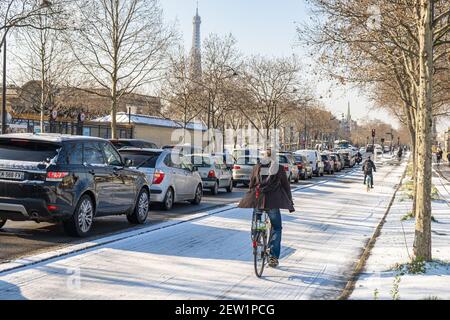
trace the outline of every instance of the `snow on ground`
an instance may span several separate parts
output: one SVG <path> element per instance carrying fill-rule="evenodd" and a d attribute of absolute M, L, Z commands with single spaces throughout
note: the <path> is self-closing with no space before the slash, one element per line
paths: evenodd
<path fill-rule="evenodd" d="M 398 194 L 387 220 L 367 262 L 365 272 L 361 274 L 350 299 L 375 299 L 374 291 L 378 290 L 378 299 L 392 299 L 391 291 L 394 286 L 395 277 L 401 273 L 393 269 L 394 265 L 408 263 L 412 254 L 412 248 L 414 237 L 414 218 L 401 222 L 401 218 L 411 209 L 412 203 L 403 192 Z M 432 238 L 433 258 L 440 261 L 440 263 L 432 263 L 427 265 L 425 274 L 408 274 L 400 275 L 400 279 L 398 293 L 401 299 L 450 299 L 450 241 L 450 184 L 434 173 L 433 183 L 439 191 L 440 199 L 432 202 L 432 213 L 437 222 L 432 222 Z"/>
<path fill-rule="evenodd" d="M 359 167 L 349 175 L 294 192 L 296 212 L 292 214 L 284 213 L 282 255 L 279 269 L 266 269 L 261 280 L 256 277 L 253 270 L 250 230 L 251 210 L 234 209 L 124 239 L 80 252 L 46 261 L 30 266 L 0 273 L 0 299 L 332 299 L 337 298 L 343 289 L 362 250 L 383 215 L 404 170 L 404 165 L 392 166 L 385 164 L 380 166 L 375 178 L 376 188 L 368 193 L 362 183 L 362 174 Z"/>

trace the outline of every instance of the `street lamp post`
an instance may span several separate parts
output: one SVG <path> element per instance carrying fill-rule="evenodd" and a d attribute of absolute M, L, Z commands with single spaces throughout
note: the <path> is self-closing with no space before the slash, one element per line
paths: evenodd
<path fill-rule="evenodd" d="M 6 39 L 7 33 L 9 29 L 6 29 L 4 37 L 3 46 L 3 76 L 2 87 L 3 85 L 2 92 L 2 117 L 1 115 L 2 123 L 1 134 L 5 134 L 6 132 L 6 118 L 7 120 L 6 113 L 6 63 Z"/>

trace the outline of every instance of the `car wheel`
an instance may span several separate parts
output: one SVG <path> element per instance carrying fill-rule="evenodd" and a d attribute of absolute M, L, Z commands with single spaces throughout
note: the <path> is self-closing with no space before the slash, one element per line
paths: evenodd
<path fill-rule="evenodd" d="M 203 193 L 202 186 L 199 184 L 196 189 L 195 196 L 195 198 L 189 202 L 192 204 L 197 205 L 201 203 Z"/>
<path fill-rule="evenodd" d="M 6 224 L 7 220 L 8 219 L 0 219 L 0 229 Z"/>
<path fill-rule="evenodd" d="M 170 187 L 169 187 L 162 203 L 162 209 L 166 211 L 170 210 L 173 206 L 174 200 L 174 192 L 172 188 Z"/>
<path fill-rule="evenodd" d="M 229 185 L 226 189 L 227 192 L 230 193 L 233 191 L 234 183 L 232 180 L 230 180 L 230 184 Z"/>
<path fill-rule="evenodd" d="M 67 234 L 71 236 L 78 237 L 84 237 L 88 234 L 91 229 L 93 223 L 94 213 L 94 205 L 92 200 L 89 195 L 83 195 L 80 199 L 71 218 L 63 222 L 63 226 Z"/>
<path fill-rule="evenodd" d="M 232 183 L 234 188 L 236 188 L 238 184 L 236 181 L 233 181 Z"/>
<path fill-rule="evenodd" d="M 144 224 L 148 216 L 149 210 L 149 205 L 150 203 L 149 198 L 149 194 L 147 190 L 143 188 L 140 192 L 135 205 L 135 208 L 132 214 L 127 216 L 128 221 L 133 224 Z"/>
<path fill-rule="evenodd" d="M 210 189 L 212 195 L 217 195 L 219 192 L 219 186 L 218 182 L 215 182 L 214 186 Z"/>

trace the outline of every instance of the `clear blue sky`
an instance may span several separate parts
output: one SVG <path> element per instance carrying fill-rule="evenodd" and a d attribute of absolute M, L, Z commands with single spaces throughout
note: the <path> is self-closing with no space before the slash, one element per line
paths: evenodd
<path fill-rule="evenodd" d="M 302 0 L 284 0 L 280 1 L 272 0 L 199 0 L 199 13 L 202 18 L 202 38 L 211 33 L 224 34 L 231 33 L 237 38 L 240 50 L 245 54 L 287 55 L 292 54 L 296 34 L 294 22 L 306 19 L 306 10 Z M 190 48 L 192 35 L 192 18 L 195 13 L 196 0 L 161 0 L 166 20 L 173 21 L 177 18 L 179 28 L 183 34 L 186 48 Z"/>
<path fill-rule="evenodd" d="M 294 53 L 302 57 L 305 52 L 299 46 L 295 46 L 296 38 L 296 22 L 301 22 L 308 19 L 309 13 L 307 6 L 303 0 L 199 0 L 199 13 L 202 19 L 201 31 L 203 40 L 209 33 L 216 33 L 220 35 L 231 33 L 237 38 L 239 50 L 245 55 L 258 54 L 270 56 L 287 56 Z M 350 101 L 353 118 L 358 119 L 367 117 L 380 119 L 392 123 L 393 119 L 383 112 L 370 110 L 370 104 L 361 93 L 349 88 L 333 88 L 331 97 L 324 98 L 323 102 L 338 118 L 342 112 L 347 112 L 347 105 Z M 177 22 L 178 29 L 182 33 L 186 50 L 190 50 L 192 39 L 192 19 L 195 13 L 196 0 L 161 0 L 160 2 L 167 22 Z M 317 88 L 317 94 L 325 97 L 330 84 L 323 81 Z M 306 56 L 302 59 L 306 61 Z"/>

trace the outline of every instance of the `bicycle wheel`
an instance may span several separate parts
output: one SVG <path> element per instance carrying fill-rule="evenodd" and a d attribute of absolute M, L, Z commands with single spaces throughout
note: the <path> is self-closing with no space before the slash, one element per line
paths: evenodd
<path fill-rule="evenodd" d="M 256 276 L 261 277 L 263 273 L 265 265 L 266 260 L 267 246 L 267 233 L 264 231 L 258 231 L 253 242 L 254 267 Z"/>

